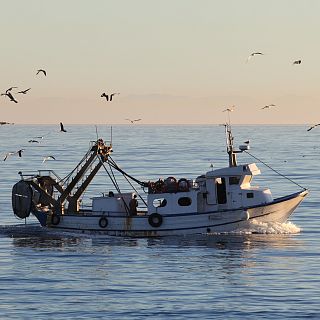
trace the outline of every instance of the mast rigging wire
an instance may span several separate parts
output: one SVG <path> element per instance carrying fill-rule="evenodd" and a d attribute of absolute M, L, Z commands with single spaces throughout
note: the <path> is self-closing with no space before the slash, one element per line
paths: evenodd
<path fill-rule="evenodd" d="M 263 161 L 250 153 L 249 152 L 245 150 L 244 152 L 245 152 L 252 157 L 263 164 L 267 167 L 273 171 L 277 174 L 293 183 L 294 184 L 305 190 L 306 190 L 308 189 L 304 187 L 299 184 L 290 178 L 282 174 L 276 170 L 274 169 Z"/>

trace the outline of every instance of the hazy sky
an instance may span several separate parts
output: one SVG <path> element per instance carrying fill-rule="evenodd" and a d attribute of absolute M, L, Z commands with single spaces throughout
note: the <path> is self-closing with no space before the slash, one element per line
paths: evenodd
<path fill-rule="evenodd" d="M 320 122 L 320 60 L 320 0 L 270 0 L 266 1 L 252 0 L 217 1 L 213 0 L 94 0 L 90 1 L 68 0 L 47 1 L 43 0 L 14 1 L 0 0 L 1 15 L 0 20 L 1 55 L 0 64 L 0 89 L 2 94 L 10 86 L 17 86 L 21 89 L 32 88 L 26 95 L 13 94 L 19 102 L 15 104 L 4 96 L 0 97 L 1 121 L 20 123 L 105 123 L 109 124 L 126 123 L 125 118 L 142 118 L 144 124 L 217 123 L 225 122 L 226 114 L 221 111 L 232 104 L 238 106 L 231 115 L 233 123 L 308 123 Z M 103 93 L 120 92 L 111 103 L 99 96 Z M 255 56 L 246 64 L 247 57 L 254 51 L 264 52 L 264 56 Z M 47 77 L 35 73 L 40 68 L 47 70 Z M 267 104 L 276 104 L 275 108 L 267 110 L 260 109 Z M 293 60 L 302 59 L 301 65 L 292 65 Z"/>

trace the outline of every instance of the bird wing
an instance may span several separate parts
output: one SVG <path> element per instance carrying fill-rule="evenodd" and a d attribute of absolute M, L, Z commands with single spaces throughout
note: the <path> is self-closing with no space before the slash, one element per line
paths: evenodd
<path fill-rule="evenodd" d="M 141 121 L 143 119 L 138 118 L 140 119 L 136 119 L 132 121 Z"/>

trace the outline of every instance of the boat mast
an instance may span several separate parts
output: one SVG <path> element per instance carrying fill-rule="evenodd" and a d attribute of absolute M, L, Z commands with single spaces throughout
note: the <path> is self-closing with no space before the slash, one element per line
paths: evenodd
<path fill-rule="evenodd" d="M 234 138 L 233 138 L 230 121 L 230 117 L 229 113 L 233 111 L 233 109 L 231 108 L 227 108 L 229 109 L 224 110 L 228 112 L 228 121 L 225 125 L 226 143 L 227 147 L 227 151 L 229 158 L 229 167 L 235 167 L 237 166 L 236 151 L 234 150 L 233 143 Z"/>

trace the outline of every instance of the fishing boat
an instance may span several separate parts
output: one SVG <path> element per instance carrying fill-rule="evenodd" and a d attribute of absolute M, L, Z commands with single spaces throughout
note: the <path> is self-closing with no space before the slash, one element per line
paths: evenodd
<path fill-rule="evenodd" d="M 112 144 L 99 139 L 91 142 L 89 149 L 82 159 L 67 177 L 62 179 L 52 170 L 40 171 L 35 174 L 20 174 L 21 180 L 14 185 L 12 191 L 12 205 L 14 214 L 19 218 L 26 219 L 32 213 L 42 226 L 50 230 L 68 231 L 113 236 L 140 237 L 156 237 L 178 235 L 226 233 L 249 228 L 252 221 L 267 223 L 284 223 L 308 193 L 307 189 L 299 185 L 300 191 L 274 199 L 270 189 L 251 185 L 253 177 L 261 173 L 255 163 L 237 164 L 237 154 L 244 152 L 249 153 L 250 145 L 242 145 L 236 150 L 233 144 L 234 139 L 230 124 L 224 124 L 225 129 L 229 162 L 228 167 L 209 171 L 192 179 L 182 177 L 178 179 L 174 176 L 153 181 L 140 181 L 120 168 L 111 156 L 113 151 Z M 105 169 L 115 189 L 92 198 L 90 208 L 81 207 L 81 197 L 101 167 Z M 109 172 L 119 171 L 130 183 L 133 191 L 121 192 L 114 175 Z M 132 185 L 133 181 L 139 186 L 143 195 Z M 138 205 L 137 198 L 144 207 Z"/>

